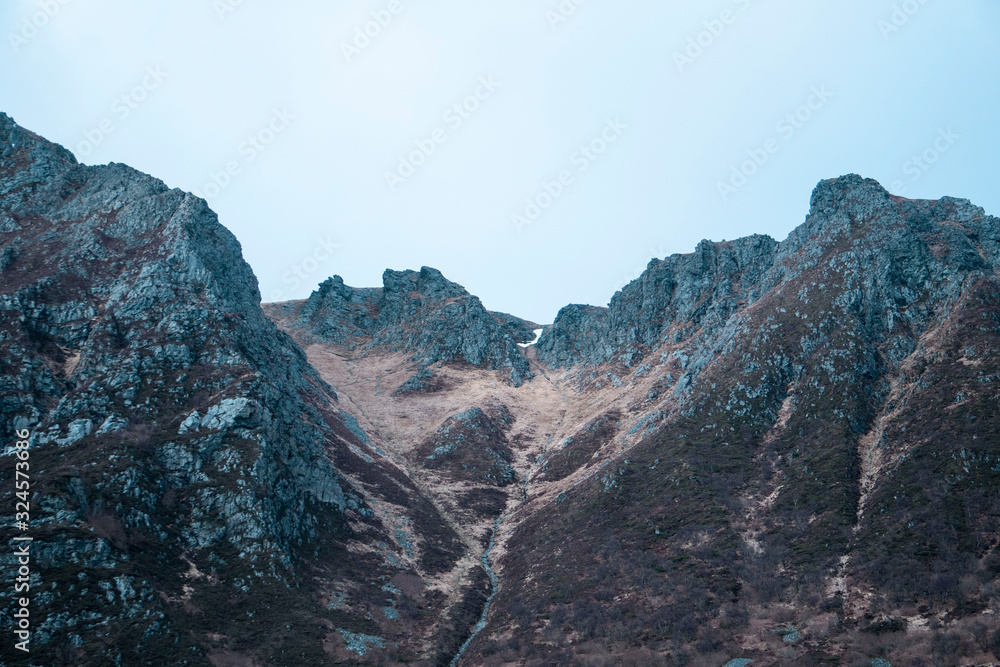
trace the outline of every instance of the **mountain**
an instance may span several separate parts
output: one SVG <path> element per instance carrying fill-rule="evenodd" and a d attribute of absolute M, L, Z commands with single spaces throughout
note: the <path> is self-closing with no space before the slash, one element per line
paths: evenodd
<path fill-rule="evenodd" d="M 533 338 L 531 331 L 536 325 L 507 314 L 488 312 L 477 297 L 471 295 L 461 286 L 448 280 L 436 269 L 424 266 L 419 272 L 386 270 L 383 276 L 383 287 L 355 289 L 345 285 L 339 275 L 324 281 L 301 308 L 299 317 L 319 338 L 341 345 L 350 339 L 366 338 L 368 348 L 380 348 L 393 352 L 402 351 L 412 354 L 412 358 L 424 371 L 435 362 L 456 360 L 490 369 L 509 368 L 509 381 L 518 387 L 529 372 L 528 364 L 516 344 Z M 426 371 L 428 377 L 418 376 L 413 379 L 415 385 L 430 377 L 433 371 Z"/>
<path fill-rule="evenodd" d="M 547 327 L 493 311 L 435 269 L 384 272 L 382 287 L 352 288 L 334 275 L 305 300 L 264 305 L 238 243 L 202 201 L 122 165 L 89 167 L 0 114 L 0 392 L 4 503 L 13 508 L 17 430 L 30 430 L 30 523 L 26 531 L 10 520 L 1 527 L 9 554 L 31 535 L 31 664 L 321 665 L 325 664 L 508 665 L 982 665 L 996 662 L 1000 645 L 1000 390 L 1000 222 L 964 199 L 908 200 L 890 195 L 877 182 L 852 175 L 821 182 L 813 192 L 807 218 L 782 242 L 760 235 L 719 243 L 704 240 L 693 253 L 656 259 L 604 307 L 569 304 Z M 20 604 L 9 595 L 0 610 L 6 625 Z M 3 664 L 27 664 L 8 642 Z"/>
<path fill-rule="evenodd" d="M 818 184 L 805 222 L 780 243 L 760 235 L 723 243 L 702 242 L 694 253 L 652 261 L 641 277 L 614 295 L 608 308 L 565 307 L 537 345 L 538 358 L 561 373 L 557 382 L 592 400 L 592 412 L 605 414 L 542 457 L 561 466 L 558 481 L 516 512 L 499 566 L 503 579 L 491 623 L 472 647 L 473 663 L 500 664 L 517 656 L 564 664 L 718 664 L 743 657 L 757 664 L 864 664 L 877 657 L 908 665 L 987 664 L 1000 648 L 1000 626 L 992 618 L 998 603 L 1000 489 L 1000 359 L 1000 222 L 965 200 L 913 201 L 891 196 L 874 181 L 850 175 Z"/>
<path fill-rule="evenodd" d="M 464 591 L 453 583 L 471 569 L 467 547 L 429 497 L 372 443 L 294 342 L 263 315 L 256 281 L 236 241 L 201 200 L 122 165 L 83 167 L 67 152 L 0 116 L 0 250 L 2 273 L 0 355 L 0 399 L 6 455 L 2 477 L 6 503 L 14 505 L 14 431 L 30 429 L 30 492 L 32 664 L 323 664 L 382 648 L 387 656 L 451 656 L 479 612 L 479 600 L 463 612 Z M 6 522 L 2 535 L 12 554 L 20 531 Z M 10 596 L 4 602 L 4 620 L 9 623 L 17 602 Z"/>

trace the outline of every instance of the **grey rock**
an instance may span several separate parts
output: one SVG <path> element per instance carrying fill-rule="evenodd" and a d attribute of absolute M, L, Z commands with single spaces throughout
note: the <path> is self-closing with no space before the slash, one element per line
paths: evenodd
<path fill-rule="evenodd" d="M 208 580 L 209 571 L 297 597 L 293 612 L 308 615 L 307 592 L 324 585 L 302 562 L 308 557 L 327 576 L 342 576 L 362 587 L 400 571 L 328 555 L 346 553 L 349 540 L 391 542 L 390 532 L 368 507 L 386 495 L 412 515 L 417 530 L 426 521 L 444 524 L 434 508 L 404 474 L 391 465 L 360 468 L 345 436 L 370 444 L 357 422 L 346 426 L 334 392 L 307 362 L 304 351 L 262 314 L 258 285 L 237 241 L 202 200 L 123 165 L 83 166 L 64 149 L 34 135 L 0 113 L 0 414 L 0 437 L 9 444 L 15 428 L 31 429 L 31 469 L 66 471 L 33 479 L 32 528 L 39 531 L 31 547 L 34 567 L 46 580 L 79 575 L 89 583 L 52 590 L 40 615 L 53 620 L 41 628 L 31 649 L 41 665 L 63 661 L 60 647 L 79 645 L 84 664 L 114 664 L 119 658 L 103 639 L 109 632 L 125 638 L 116 650 L 131 651 L 137 641 L 175 663 L 207 664 L 202 647 L 186 643 L 191 616 L 178 601 L 186 585 L 220 606 L 237 604 Z M 444 568 L 464 553 L 456 535 L 446 527 L 420 544 Z M 183 554 L 206 575 L 190 579 L 175 567 Z M 356 489 L 335 465 L 347 464 L 371 486 Z M 349 492 L 364 533 L 355 535 L 346 515 Z M 0 538 L 12 552 L 13 527 L 0 528 Z M 98 586 L 92 575 L 110 585 L 93 604 Z M 259 597 L 245 612 L 267 611 Z M 388 553 L 401 564 L 404 550 L 393 546 Z M 10 615 L 14 601 L 5 601 L 0 615 Z"/>
<path fill-rule="evenodd" d="M 524 327 L 533 324 L 501 314 L 493 314 L 485 309 L 479 299 L 454 282 L 449 281 L 436 269 L 424 266 L 419 272 L 386 270 L 383 275 L 383 287 L 358 289 L 346 286 L 338 275 L 323 282 L 300 311 L 300 321 L 324 340 L 342 345 L 352 341 L 393 352 L 407 352 L 422 369 L 440 362 L 462 362 L 492 370 L 508 370 L 509 382 L 518 387 L 530 374 L 529 364 L 516 344 L 524 339 Z"/>

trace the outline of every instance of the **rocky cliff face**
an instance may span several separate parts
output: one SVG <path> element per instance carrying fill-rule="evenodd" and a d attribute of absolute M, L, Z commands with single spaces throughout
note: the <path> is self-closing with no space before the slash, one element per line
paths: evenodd
<path fill-rule="evenodd" d="M 416 462 L 423 467 L 439 470 L 448 478 L 481 482 L 498 486 L 505 486 L 514 482 L 516 475 L 511 465 L 513 455 L 506 434 L 513 419 L 508 409 L 503 404 L 486 409 L 475 407 L 451 416 L 428 438 L 416 450 Z"/>
<path fill-rule="evenodd" d="M 1000 222 L 965 200 L 913 201 L 893 197 L 873 181 L 849 176 L 820 183 L 813 194 L 808 219 L 781 244 L 764 237 L 700 244 L 695 253 L 653 261 L 643 276 L 616 294 L 608 309 L 565 308 L 537 345 L 540 358 L 564 369 L 563 380 L 598 404 L 620 406 L 624 416 L 586 465 L 567 476 L 554 503 L 521 515 L 500 566 L 508 583 L 497 597 L 493 641 L 477 640 L 478 657 L 530 655 L 568 663 L 581 659 L 576 640 L 597 642 L 602 659 L 671 664 L 708 656 L 720 663 L 742 657 L 767 665 L 891 659 L 891 664 L 986 664 L 1000 647 L 1000 629 L 987 613 L 998 604 L 1000 433 L 998 394 L 1000 334 Z M 545 456 L 563 476 L 574 439 Z M 543 625 L 517 614 L 525 608 L 552 620 Z M 624 646 L 644 646 L 645 654 L 623 652 Z"/>
<path fill-rule="evenodd" d="M 769 237 L 757 235 L 726 243 L 702 242 L 693 254 L 672 256 L 661 260 L 653 259 L 642 275 L 613 296 L 608 308 L 569 305 L 561 311 L 550 329 L 538 343 L 541 360 L 551 367 L 564 367 L 579 363 L 597 364 L 615 359 L 630 365 L 641 360 L 646 352 L 668 338 L 676 343 L 683 340 L 695 329 L 723 325 L 739 304 L 752 303 L 759 295 L 761 279 L 774 263 L 778 244 Z"/>
<path fill-rule="evenodd" d="M 434 654 L 436 615 L 398 612 L 402 603 L 441 607 L 446 595 L 425 588 L 424 578 L 447 572 L 466 548 L 408 476 L 372 448 L 363 431 L 338 406 L 336 394 L 307 362 L 303 351 L 262 314 L 257 283 L 234 238 L 200 200 L 122 165 L 83 167 L 68 153 L 0 116 L 0 311 L 0 398 L 4 444 L 12 443 L 15 428 L 31 430 L 31 494 L 33 659 L 45 664 L 205 664 L 256 659 L 272 664 L 316 664 L 378 646 L 403 655 Z M 13 461 L 2 473 L 5 502 L 13 508 Z M 389 582 L 401 576 L 419 582 L 408 597 Z M 2 530 L 10 552 L 16 531 L 9 522 Z M 13 600 L 7 599 L 3 616 L 10 622 Z"/>
<path fill-rule="evenodd" d="M 889 310 L 915 300 L 924 282 L 941 287 L 924 297 L 935 301 L 954 297 L 955 283 L 942 277 L 953 271 L 989 270 L 996 260 L 992 219 L 965 200 L 944 198 L 937 207 L 914 203 L 903 207 L 874 181 L 852 176 L 822 182 L 814 191 L 808 220 L 781 243 L 761 234 L 723 243 L 701 242 L 694 253 L 652 260 L 642 275 L 613 296 L 608 308 L 570 305 L 563 309 L 537 345 L 540 359 L 553 368 L 618 361 L 630 367 L 664 344 L 682 342 L 696 332 L 712 333 L 728 322 L 737 309 L 749 306 L 780 283 L 790 281 L 816 265 L 809 257 L 821 257 L 866 222 L 876 222 L 865 236 L 870 244 L 846 287 L 855 298 L 875 301 L 855 304 L 855 310 L 864 311 L 869 328 L 883 327 Z M 947 211 L 976 222 L 967 230 L 941 224 Z M 930 252 L 929 247 L 948 248 L 947 256 Z"/>
<path fill-rule="evenodd" d="M 40 664 L 448 664 L 470 636 L 457 664 L 712 665 L 843 664 L 969 665 L 995 663 L 1000 643 L 1000 475 L 1000 222 L 966 200 L 914 201 L 891 196 L 875 182 L 850 175 L 817 185 L 806 221 L 780 243 L 762 236 L 699 245 L 694 253 L 652 260 L 643 275 L 614 295 L 608 307 L 567 305 L 532 347 L 534 323 L 493 311 L 435 270 L 386 271 L 381 288 L 357 289 L 331 277 L 306 301 L 259 306 L 259 291 L 237 243 L 202 201 L 121 165 L 89 167 L 0 114 L 0 387 L 3 503 L 13 507 L 13 430 L 31 430 L 31 524 L 27 532 L 7 521 L 0 532 L 10 554 L 15 535 L 32 535 L 32 657 Z"/>
<path fill-rule="evenodd" d="M 511 383 L 519 386 L 529 373 L 529 365 L 516 344 L 532 338 L 530 331 L 537 326 L 506 314 L 488 312 L 479 300 L 459 285 L 448 280 L 436 269 L 423 267 L 419 272 L 385 270 L 382 288 L 357 289 L 346 286 L 338 275 L 322 283 L 301 309 L 300 320 L 323 339 L 336 344 L 363 343 L 369 347 L 408 353 L 422 371 L 434 363 L 458 361 L 492 370 L 503 369 Z"/>

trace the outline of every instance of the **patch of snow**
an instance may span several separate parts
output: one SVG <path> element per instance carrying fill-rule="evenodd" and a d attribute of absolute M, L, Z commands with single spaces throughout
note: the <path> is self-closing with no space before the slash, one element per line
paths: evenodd
<path fill-rule="evenodd" d="M 518 347 L 525 348 L 531 346 L 537 343 L 544 329 L 536 329 L 532 331 L 535 335 L 535 339 L 530 342 L 526 343 L 517 343 Z"/>

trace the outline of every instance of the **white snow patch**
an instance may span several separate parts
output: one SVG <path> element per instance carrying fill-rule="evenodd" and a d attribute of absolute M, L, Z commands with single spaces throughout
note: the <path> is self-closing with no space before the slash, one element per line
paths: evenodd
<path fill-rule="evenodd" d="M 535 335 L 535 339 L 530 342 L 526 343 L 517 343 L 518 347 L 525 348 L 531 346 L 537 343 L 544 329 L 536 329 L 532 331 Z"/>

